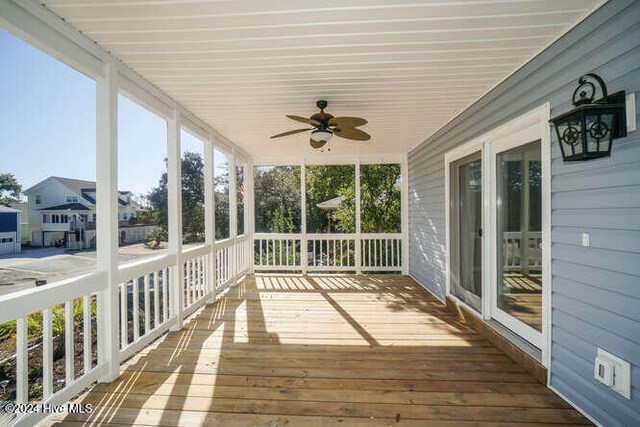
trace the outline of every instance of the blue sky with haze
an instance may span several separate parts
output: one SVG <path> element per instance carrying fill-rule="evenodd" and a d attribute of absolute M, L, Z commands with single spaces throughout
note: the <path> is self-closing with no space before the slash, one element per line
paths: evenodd
<path fill-rule="evenodd" d="M 95 180 L 96 100 L 96 85 L 93 80 L 5 31 L 0 30 L 0 173 L 10 172 L 14 174 L 25 189 L 52 175 L 81 179 Z M 158 183 L 161 174 L 165 169 L 164 160 L 167 154 L 167 126 L 166 121 L 123 96 L 119 96 L 118 110 L 119 130 L 119 188 L 139 194 L 145 194 Z M 196 151 L 203 154 L 202 143 L 186 132 L 182 132 L 182 151 Z M 218 156 L 215 169 L 220 167 Z"/>

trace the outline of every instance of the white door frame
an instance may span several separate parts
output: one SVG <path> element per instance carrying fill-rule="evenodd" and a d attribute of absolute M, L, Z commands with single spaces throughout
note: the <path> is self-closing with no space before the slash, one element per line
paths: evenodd
<path fill-rule="evenodd" d="M 548 123 L 550 116 L 550 104 L 547 103 L 514 119 L 450 151 L 445 154 L 446 256 L 446 294 L 467 308 L 474 314 L 486 320 L 495 318 L 495 299 L 497 287 L 497 272 L 496 261 L 497 247 L 496 230 L 497 220 L 494 207 L 496 206 L 495 177 L 496 170 L 495 157 L 497 153 L 538 140 L 541 142 L 542 176 L 542 268 L 543 281 L 542 292 L 542 332 L 537 336 L 527 333 L 525 329 L 516 326 L 515 333 L 520 333 L 523 338 L 541 349 L 543 365 L 550 369 L 551 327 L 551 300 L 552 286 L 551 263 L 551 130 Z M 450 233 L 450 163 L 480 150 L 482 151 L 483 199 L 483 222 L 484 234 L 482 259 L 483 265 L 482 296 L 482 312 L 478 312 L 451 294 Z M 509 327 L 510 321 L 501 318 L 497 320 Z M 511 316 L 514 321 L 524 324 Z"/>

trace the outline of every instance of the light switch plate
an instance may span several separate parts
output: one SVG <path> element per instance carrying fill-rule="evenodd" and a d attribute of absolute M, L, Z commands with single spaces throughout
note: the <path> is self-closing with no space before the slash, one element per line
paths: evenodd
<path fill-rule="evenodd" d="M 590 234 L 588 233 L 582 233 L 582 246 L 587 247 L 591 246 L 590 245 Z"/>

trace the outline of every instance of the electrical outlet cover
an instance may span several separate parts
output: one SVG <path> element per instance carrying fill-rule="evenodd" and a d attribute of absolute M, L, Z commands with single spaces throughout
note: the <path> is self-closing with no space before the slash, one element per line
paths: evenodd
<path fill-rule="evenodd" d="M 597 352 L 596 363 L 597 364 L 598 360 L 607 362 L 611 364 L 613 369 L 612 370 L 613 379 L 611 388 L 615 391 L 628 399 L 631 399 L 631 368 L 630 363 L 602 349 L 598 348 Z"/>

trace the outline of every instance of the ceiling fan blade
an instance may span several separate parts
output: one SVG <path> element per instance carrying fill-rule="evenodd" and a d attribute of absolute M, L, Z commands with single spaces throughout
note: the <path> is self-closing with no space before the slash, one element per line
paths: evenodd
<path fill-rule="evenodd" d="M 332 130 L 334 134 L 343 138 L 361 141 L 365 141 L 370 140 L 371 136 L 365 132 L 361 130 L 353 128 L 336 128 Z"/>
<path fill-rule="evenodd" d="M 310 146 L 311 144 L 312 148 L 317 149 L 322 148 L 327 142 L 328 141 L 320 142 L 315 141 L 312 139 L 310 139 Z"/>
<path fill-rule="evenodd" d="M 282 137 L 299 133 L 311 130 L 313 130 L 313 128 L 306 128 L 304 129 L 298 129 L 274 135 L 270 137 L 271 139 L 276 138 Z"/>
<path fill-rule="evenodd" d="M 364 125 L 368 123 L 365 119 L 357 117 L 335 117 L 329 120 L 329 125 L 334 125 L 343 128 L 355 128 Z"/>
<path fill-rule="evenodd" d="M 288 118 L 299 122 L 310 124 L 316 126 L 320 126 L 321 124 L 319 121 L 299 116 L 291 115 L 287 115 Z"/>

